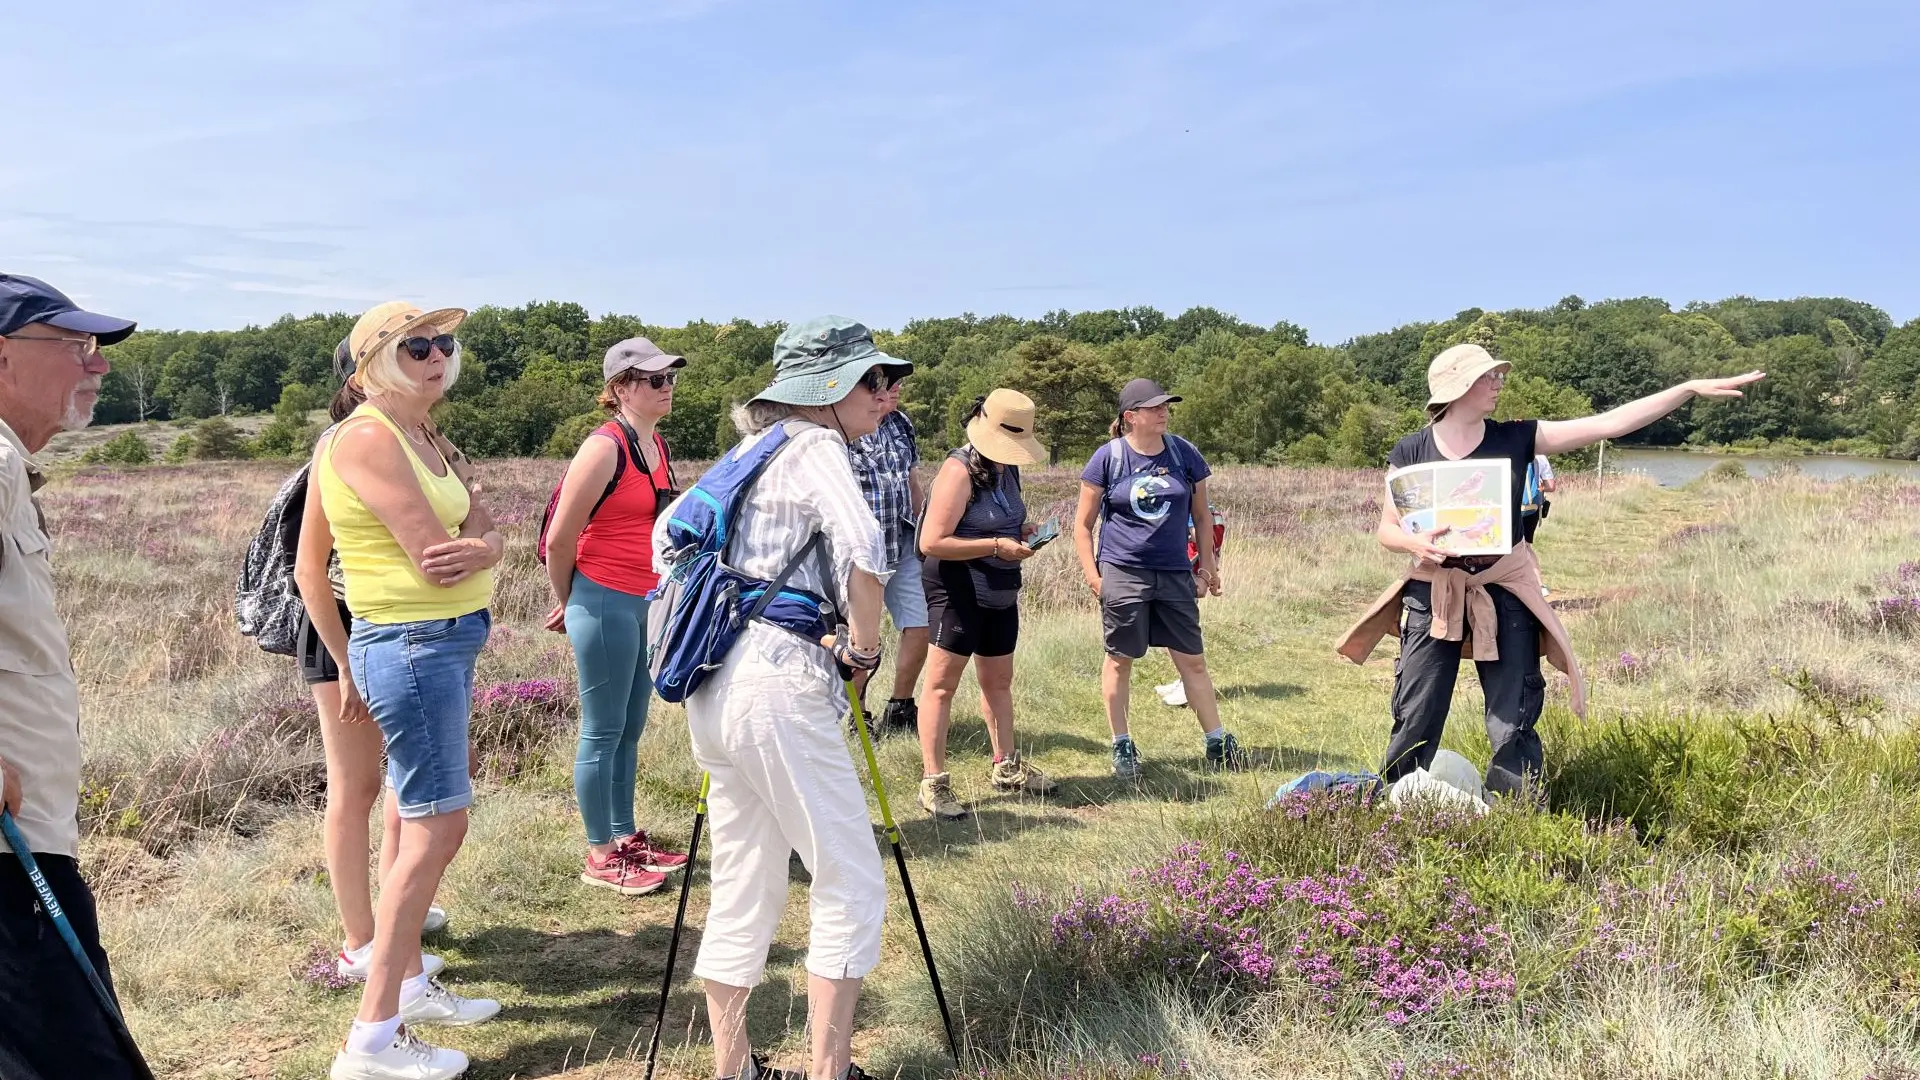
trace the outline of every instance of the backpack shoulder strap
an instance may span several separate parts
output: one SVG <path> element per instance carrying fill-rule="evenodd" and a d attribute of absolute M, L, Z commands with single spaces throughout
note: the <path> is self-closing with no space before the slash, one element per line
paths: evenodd
<path fill-rule="evenodd" d="M 1109 489 L 1119 482 L 1124 472 L 1124 439 L 1116 436 L 1106 444 L 1108 455 L 1105 473 L 1106 485 Z"/>
<path fill-rule="evenodd" d="M 677 489 L 678 485 L 671 464 L 669 447 L 662 434 L 656 429 L 653 434 L 655 446 L 663 469 L 666 473 L 669 487 Z"/>
<path fill-rule="evenodd" d="M 616 438 L 610 433 L 597 429 L 593 434 L 607 438 L 615 443 L 616 451 L 615 468 L 611 478 L 589 512 L 589 523 L 608 499 L 612 496 L 621 480 L 627 467 L 627 460 L 632 444 Z"/>

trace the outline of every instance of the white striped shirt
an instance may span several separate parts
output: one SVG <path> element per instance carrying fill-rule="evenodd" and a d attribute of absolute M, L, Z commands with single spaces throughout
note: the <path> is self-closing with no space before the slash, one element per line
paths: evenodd
<path fill-rule="evenodd" d="M 818 559 L 810 556 L 789 576 L 788 585 L 831 596 L 844 613 L 847 603 L 845 585 L 855 564 L 884 581 L 889 575 L 883 532 L 854 477 L 844 441 L 838 432 L 812 425 L 798 432 L 762 473 L 747 496 L 725 561 L 746 575 L 769 581 L 776 577 L 816 530 L 822 533 L 833 563 L 835 583 L 821 582 Z M 668 548 L 667 525 L 672 508 L 656 520 L 653 543 L 656 565 L 663 565 Z M 742 442 L 749 446 L 775 429 L 771 429 Z"/>

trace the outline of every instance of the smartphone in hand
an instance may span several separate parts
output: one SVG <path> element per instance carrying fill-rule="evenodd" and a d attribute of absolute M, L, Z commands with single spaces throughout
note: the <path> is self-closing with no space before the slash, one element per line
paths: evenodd
<path fill-rule="evenodd" d="M 1027 541 L 1027 545 L 1032 551 L 1037 551 L 1061 535 L 1058 518 L 1046 520 Z"/>

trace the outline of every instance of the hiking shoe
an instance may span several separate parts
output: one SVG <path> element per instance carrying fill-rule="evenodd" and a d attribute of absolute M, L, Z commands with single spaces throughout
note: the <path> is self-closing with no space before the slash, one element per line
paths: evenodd
<path fill-rule="evenodd" d="M 917 734 L 917 703 L 912 699 L 891 699 L 886 704 L 876 734 Z"/>
<path fill-rule="evenodd" d="M 653 844 L 645 831 L 641 829 L 623 842 L 618 850 L 626 860 L 648 871 L 660 874 L 666 874 L 682 869 L 689 860 L 685 854 L 670 851 Z"/>
<path fill-rule="evenodd" d="M 399 1007 L 399 1015 L 408 1023 L 436 1024 L 450 1026 L 465 1026 L 479 1023 L 494 1017 L 500 1010 L 500 1003 L 491 999 L 462 997 L 448 989 L 436 979 L 429 979 L 426 990 L 411 1001 L 403 1001 Z"/>
<path fill-rule="evenodd" d="M 1113 765 L 1113 775 L 1119 780 L 1138 780 L 1143 772 L 1137 748 L 1130 737 L 1122 737 L 1114 743 L 1112 751 Z"/>
<path fill-rule="evenodd" d="M 580 879 L 583 883 L 612 890 L 626 896 L 646 895 L 658 890 L 666 883 L 665 873 L 650 870 L 639 862 L 628 858 L 626 847 L 621 847 L 603 857 L 588 853 Z"/>
<path fill-rule="evenodd" d="M 1245 755 L 1240 749 L 1235 736 L 1226 732 L 1220 739 L 1206 739 L 1206 764 L 1209 769 L 1237 770 L 1245 767 L 1246 763 Z"/>
<path fill-rule="evenodd" d="M 421 931 L 428 934 L 437 933 L 445 929 L 450 920 L 448 913 L 441 907 L 437 905 L 430 905 Z"/>
<path fill-rule="evenodd" d="M 468 1056 L 459 1051 L 434 1046 L 412 1034 L 403 1023 L 389 1047 L 370 1054 L 357 1053 L 343 1048 L 335 1057 L 329 1073 L 331 1080 L 450 1080 L 465 1073 L 469 1064 Z"/>
<path fill-rule="evenodd" d="M 370 971 L 373 948 L 371 942 L 358 950 L 350 951 L 343 947 L 336 956 L 336 972 L 340 977 L 357 982 L 366 981 Z M 444 959 L 439 956 L 423 952 L 421 956 L 422 972 L 429 978 L 435 977 L 443 971 L 446 965 Z"/>
<path fill-rule="evenodd" d="M 1029 763 L 1015 750 L 1005 758 L 992 764 L 990 775 L 990 782 L 994 788 L 1004 791 L 1023 791 L 1036 794 L 1047 794 L 1055 790 L 1057 784 L 1044 772 Z"/>
<path fill-rule="evenodd" d="M 969 810 L 953 794 L 949 773 L 944 772 L 922 778 L 919 790 L 919 801 L 924 810 L 936 818 L 944 820 L 960 820 L 969 816 Z"/>

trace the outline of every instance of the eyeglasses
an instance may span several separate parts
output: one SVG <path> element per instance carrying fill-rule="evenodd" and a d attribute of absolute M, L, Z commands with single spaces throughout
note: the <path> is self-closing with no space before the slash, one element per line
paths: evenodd
<path fill-rule="evenodd" d="M 401 341 L 398 346 L 418 362 L 427 360 L 433 350 L 438 349 L 444 357 L 451 357 L 458 343 L 452 334 L 442 334 L 431 338 L 423 337 L 411 337 Z"/>
<path fill-rule="evenodd" d="M 868 371 L 859 381 L 858 385 L 867 389 L 870 393 L 878 394 L 891 389 L 903 381 L 902 377 L 891 375 L 886 369 L 876 367 Z"/>
<path fill-rule="evenodd" d="M 91 359 L 100 355 L 97 338 L 91 335 L 79 337 L 14 334 L 5 336 L 10 340 L 46 343 L 64 347 L 59 350 L 66 352 L 72 360 L 84 368 Z"/>
<path fill-rule="evenodd" d="M 1498 387 L 1502 387 L 1507 379 L 1507 370 L 1494 370 L 1486 373 L 1481 377 L 1492 385 Z"/>
<path fill-rule="evenodd" d="M 628 371 L 625 380 L 631 384 L 645 384 L 650 388 L 657 391 L 665 387 L 672 386 L 677 383 L 677 372 L 673 371 L 646 373 Z"/>

